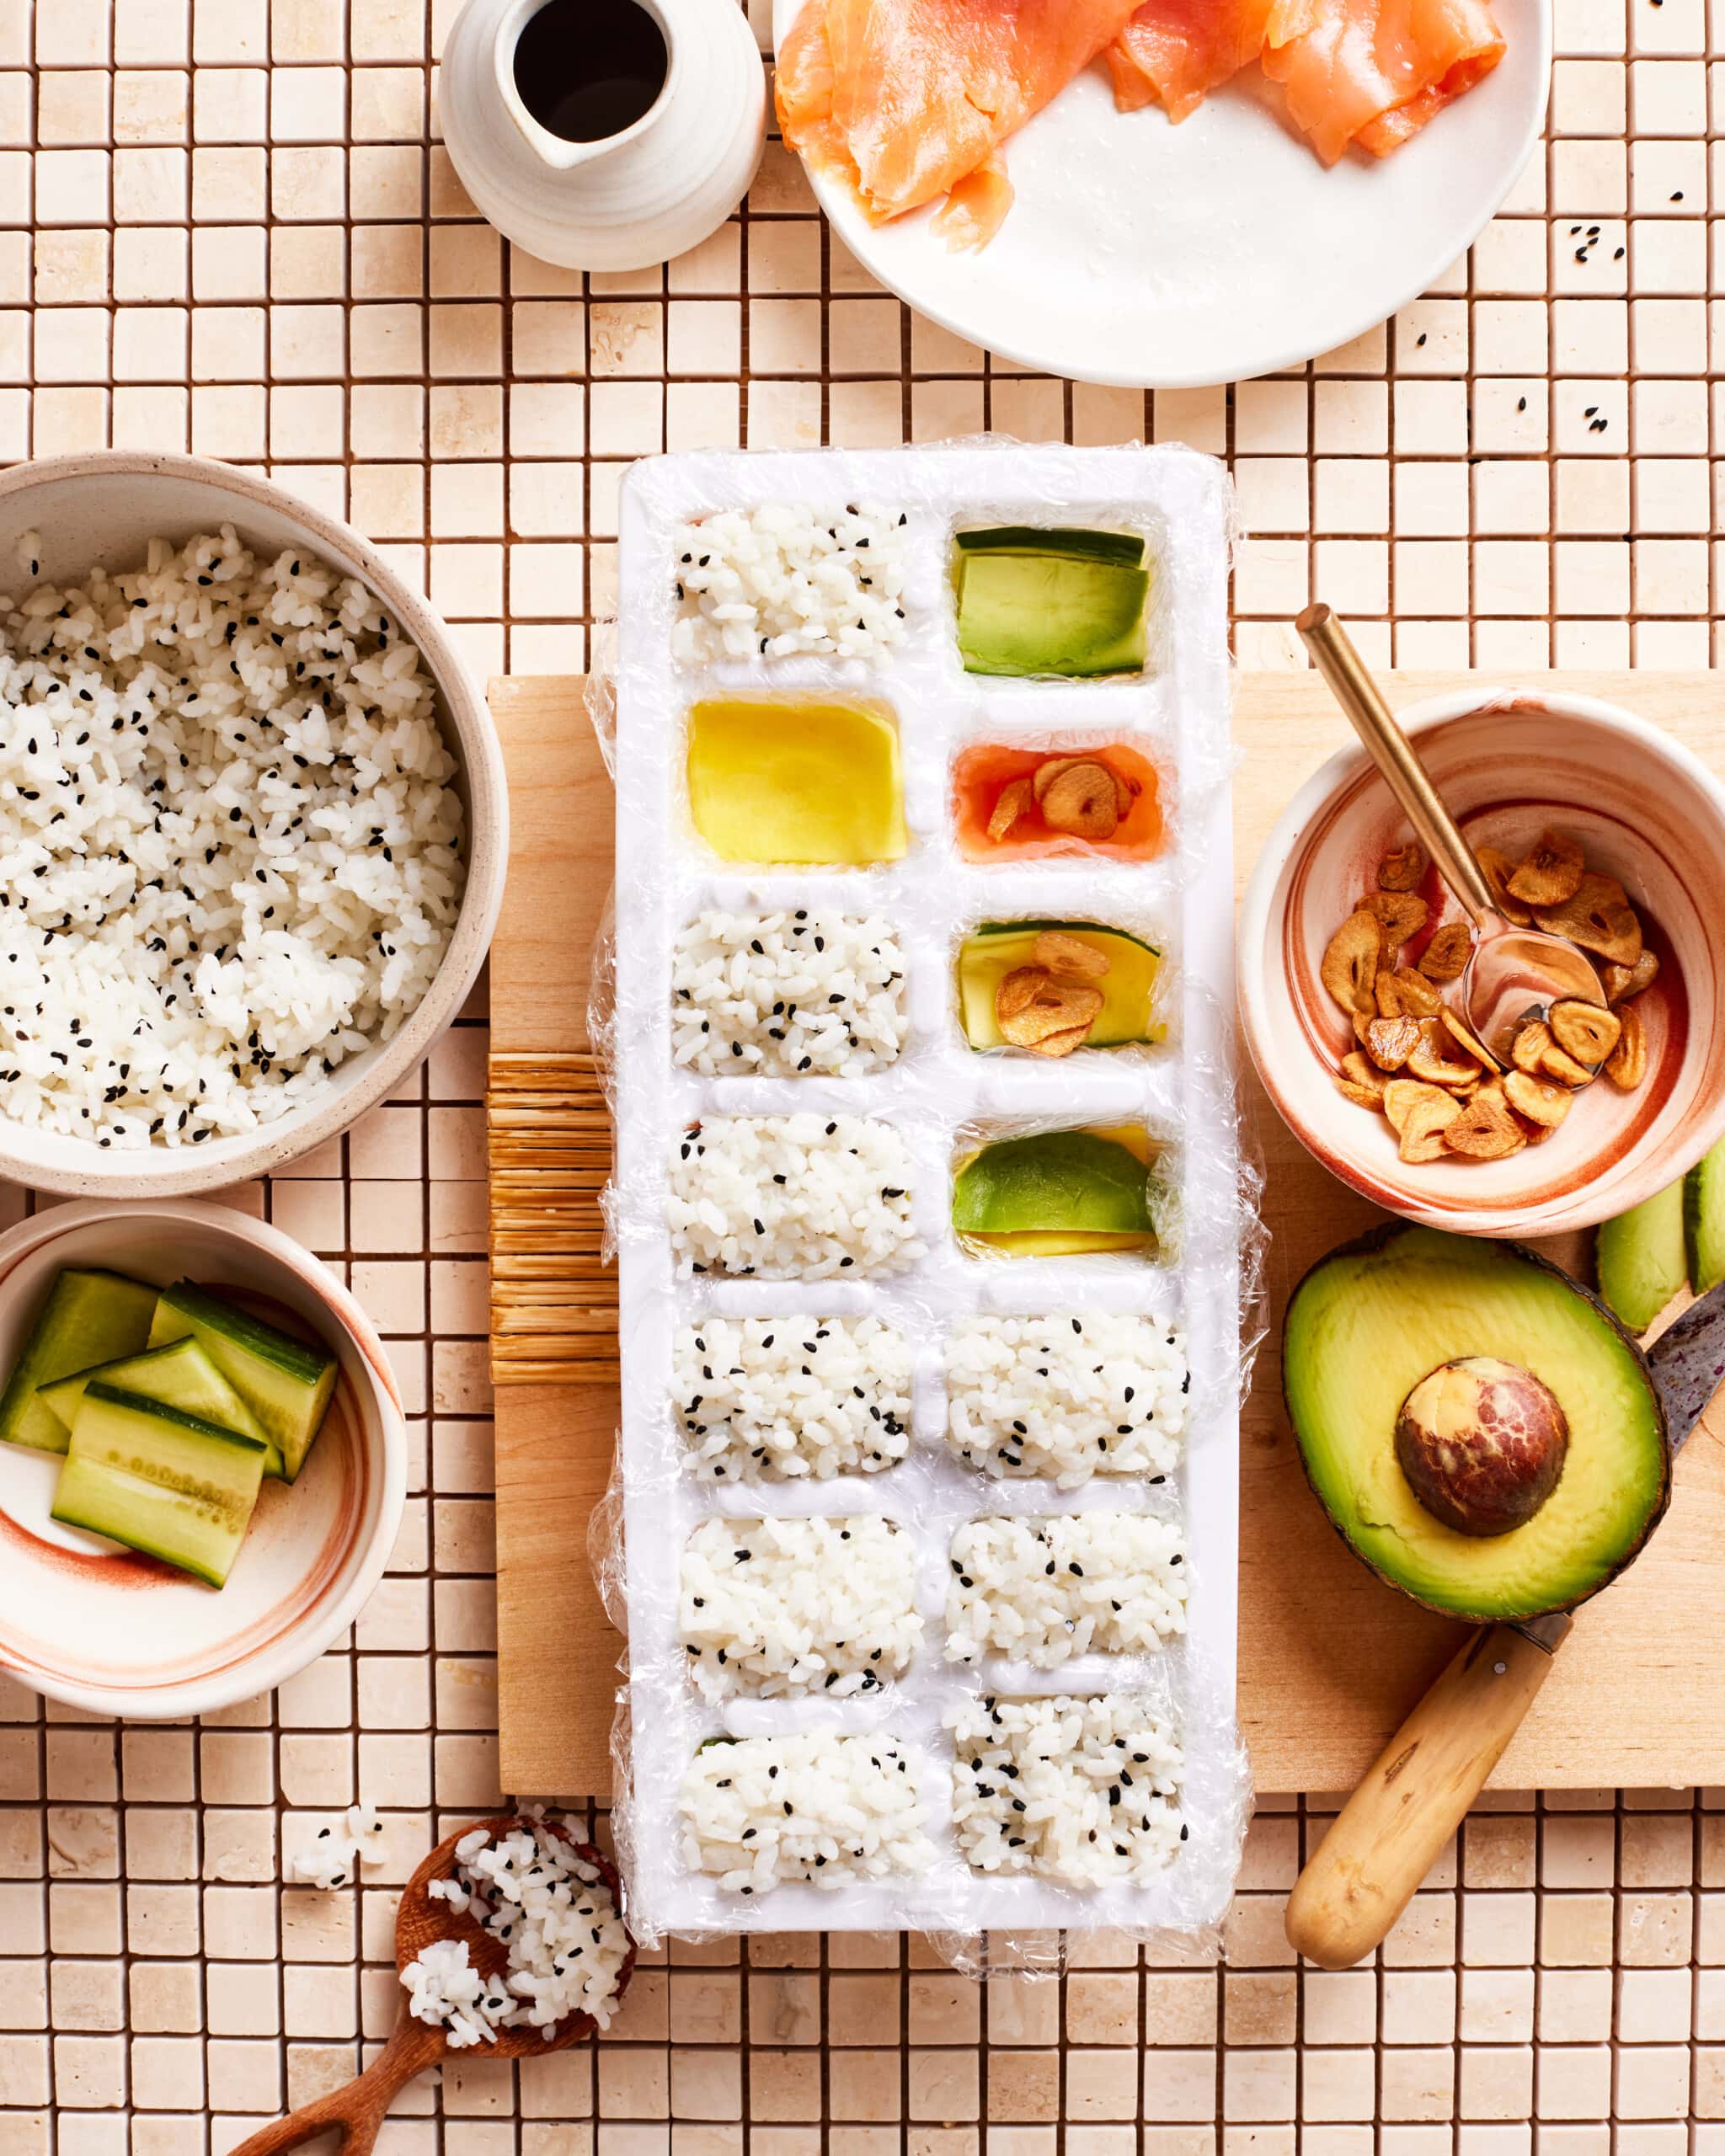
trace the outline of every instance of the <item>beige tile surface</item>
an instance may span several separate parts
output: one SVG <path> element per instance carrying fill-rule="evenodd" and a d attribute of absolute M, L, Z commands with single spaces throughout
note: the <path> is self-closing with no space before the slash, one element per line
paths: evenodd
<path fill-rule="evenodd" d="M 1471 255 L 1395 322 L 1282 379 L 1153 396 L 1024 376 L 883 295 L 823 228 L 796 163 L 773 143 L 743 216 L 664 269 L 590 280 L 525 258 L 475 218 L 436 134 L 436 60 L 453 6 L 422 0 L 0 0 L 0 459 L 109 443 L 190 448 L 259 466 L 358 523 L 446 610 L 482 670 L 576 670 L 612 588 L 617 479 L 628 458 L 668 446 L 891 442 L 988 427 L 1081 441 L 1182 439 L 1228 458 L 1250 531 L 1236 572 L 1236 648 L 1250 664 L 1290 660 L 1289 616 L 1321 583 L 1375 659 L 1418 665 L 1706 664 L 1718 630 L 1717 331 L 1723 300 L 1710 98 L 1725 38 L 1702 0 L 1558 0 L 1551 137 Z M 617 2029 L 599 2050 L 521 2065 L 471 2060 L 405 2095 L 380 2147 L 392 2156 L 1719 2156 L 1725 2144 L 1725 1819 L 1721 1791 L 1596 1792 L 1494 1801 L 1469 1823 L 1372 1968 L 1334 1976 L 1293 1966 L 1279 1911 L 1321 1806 L 1259 1817 L 1220 1961 L 1173 1967 L 1122 1941 L 1087 1940 L 1061 1983 L 955 1979 L 920 1940 L 861 1936 L 681 1945 L 647 1960 Z M 223 2156 L 270 2112 L 332 2086 L 374 2052 L 395 2011 L 389 1961 L 394 1892 L 442 1824 L 497 1799 L 480 1093 L 486 1033 L 481 1003 L 395 1100 L 254 1199 L 346 1276 L 386 1335 L 414 1412 L 414 1486 L 388 1577 L 348 1640 L 274 1696 L 187 1729 L 117 1729 L 0 1684 L 0 2156 Z M 325 1897 L 278 1886 L 280 1849 L 362 1796 L 387 1814 L 388 1857 L 359 1892 Z"/>

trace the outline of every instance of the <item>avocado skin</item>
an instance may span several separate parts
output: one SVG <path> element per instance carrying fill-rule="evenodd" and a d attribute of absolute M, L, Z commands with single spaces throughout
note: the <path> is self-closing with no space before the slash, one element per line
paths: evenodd
<path fill-rule="evenodd" d="M 1308 1268 L 1289 1298 L 1283 1322 L 1281 1367 L 1284 1401 L 1306 1478 L 1335 1532 L 1353 1556 L 1388 1587 L 1439 1614 L 1472 1622 L 1518 1621 L 1573 1609 L 1615 1579 L 1635 1561 L 1669 1507 L 1672 1453 L 1662 1396 L 1640 1346 L 1598 1296 L 1533 1249 L 1510 1241 L 1479 1241 L 1393 1221 L 1333 1249 Z M 1632 1531 L 1598 1573 L 1578 1580 L 1553 1579 L 1550 1594 L 1482 1597 L 1472 1603 L 1422 1591 L 1361 1547 L 1315 1465 L 1301 1429 L 1290 1377 L 1301 1352 L 1295 1331 L 1304 1299 L 1320 1287 L 1327 1273 L 1343 1263 L 1382 1255 L 1403 1237 L 1423 1237 L 1478 1254 L 1483 1251 L 1546 1276 L 1593 1314 L 1601 1328 L 1610 1334 L 1639 1380 L 1649 1422 L 1648 1437 L 1658 1437 L 1658 1486 Z M 1393 1462 L 1393 1428 L 1386 1428 L 1381 1441 Z M 1440 1342 L 1433 1351 L 1428 1369 L 1449 1357 Z M 1429 1524 L 1434 1541 L 1450 1535 L 1434 1518 Z M 1493 1548 L 1515 1543 L 1517 1533 L 1493 1539 Z M 1550 1382 L 1553 1373 L 1535 1371 Z"/>

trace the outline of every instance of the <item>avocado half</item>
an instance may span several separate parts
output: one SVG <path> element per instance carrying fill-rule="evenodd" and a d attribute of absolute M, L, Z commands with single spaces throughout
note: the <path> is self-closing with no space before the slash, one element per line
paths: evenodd
<path fill-rule="evenodd" d="M 1288 1305 L 1283 1337 L 1283 1392 L 1308 1481 L 1345 1542 L 1381 1578 L 1435 1611 L 1480 1621 L 1514 1620 L 1567 1609 L 1604 1588 L 1637 1556 L 1669 1502 L 1671 1457 L 1663 1406 L 1644 1356 L 1599 1299 L 1526 1246 L 1392 1225 L 1331 1252 L 1305 1275 Z M 1489 1357 L 1530 1370 L 1555 1396 L 1569 1425 L 1568 1450 L 1556 1488 L 1529 1520 L 1502 1534 L 1470 1537 L 1447 1527 L 1418 1502 L 1397 1461 L 1393 1436 L 1399 1407 L 1412 1389 L 1435 1367 L 1463 1357 Z"/>

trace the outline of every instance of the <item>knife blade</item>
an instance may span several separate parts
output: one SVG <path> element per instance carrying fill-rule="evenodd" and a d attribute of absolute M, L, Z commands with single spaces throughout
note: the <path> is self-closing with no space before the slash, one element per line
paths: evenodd
<path fill-rule="evenodd" d="M 1665 1412 L 1669 1438 L 1674 1454 L 1685 1444 L 1725 1379 L 1725 1282 L 1720 1283 L 1691 1304 L 1648 1350 L 1648 1360 Z"/>
<path fill-rule="evenodd" d="M 1693 1302 L 1647 1351 L 1647 1360 L 1664 1412 L 1669 1444 L 1674 1455 L 1687 1440 L 1725 1379 L 1725 1282 L 1721 1283 Z M 1560 1612 L 1512 1623 L 1511 1627 L 1549 1654 L 1554 1654 L 1569 1634 L 1574 1620 L 1569 1612 Z"/>

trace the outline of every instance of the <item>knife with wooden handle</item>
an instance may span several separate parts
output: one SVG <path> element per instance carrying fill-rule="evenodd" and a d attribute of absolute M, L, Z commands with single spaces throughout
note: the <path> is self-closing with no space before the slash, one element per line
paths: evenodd
<path fill-rule="evenodd" d="M 1285 1935 L 1300 1953 L 1325 1969 L 1345 1969 L 1373 1951 L 1393 1925 L 1475 1800 L 1530 1706 L 1573 1623 L 1562 1613 L 1474 1630 L 1382 1751 L 1304 1868 L 1288 1903 Z M 1674 1453 L 1687 1440 L 1725 1377 L 1725 1283 L 1692 1303 L 1648 1351 L 1648 1361 L 1664 1407 L 1669 1442 Z"/>

